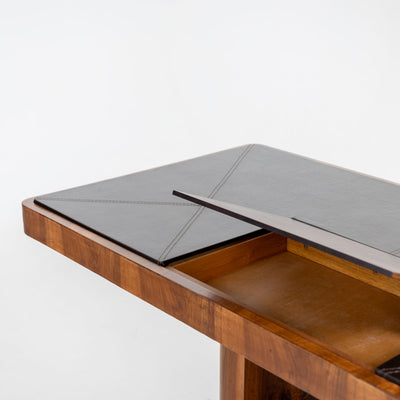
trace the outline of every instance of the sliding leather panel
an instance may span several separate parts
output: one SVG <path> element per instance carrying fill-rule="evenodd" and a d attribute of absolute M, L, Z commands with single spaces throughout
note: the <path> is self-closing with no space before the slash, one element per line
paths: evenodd
<path fill-rule="evenodd" d="M 212 199 L 174 190 L 173 194 L 180 198 L 187 200 L 221 213 L 256 226 L 302 243 L 357 264 L 364 267 L 391 277 L 400 277 L 400 258 L 396 256 L 328 231 L 294 218 L 290 218 L 257 210 L 218 200 Z"/>
<path fill-rule="evenodd" d="M 248 145 L 182 162 L 109 180 L 38 197 L 36 202 L 161 264 L 166 264 L 170 261 L 241 236 L 255 233 L 258 229 L 246 223 L 197 206 L 171 195 L 175 189 L 233 203 L 266 212 L 297 219 L 380 250 L 398 255 L 400 247 L 400 187 L 383 181 L 261 145 Z"/>

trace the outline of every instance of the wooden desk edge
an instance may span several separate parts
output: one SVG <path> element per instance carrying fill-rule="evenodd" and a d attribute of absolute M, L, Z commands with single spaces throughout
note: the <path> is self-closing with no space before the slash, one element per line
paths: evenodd
<path fill-rule="evenodd" d="M 400 399 L 400 387 L 378 376 L 370 370 L 292 332 L 289 327 L 283 327 L 268 319 L 260 316 L 218 295 L 203 284 L 178 273 L 172 269 L 162 267 L 46 209 L 35 204 L 32 198 L 23 201 L 24 230 L 26 234 L 66 256 L 206 335 L 284 380 L 317 398 L 330 400 L 337 399 L 362 400 L 373 398 L 379 400 Z"/>

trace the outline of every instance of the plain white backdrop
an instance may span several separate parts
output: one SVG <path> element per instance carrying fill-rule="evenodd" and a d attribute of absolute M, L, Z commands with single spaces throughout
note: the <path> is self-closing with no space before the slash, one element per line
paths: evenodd
<path fill-rule="evenodd" d="M 20 202 L 25 198 L 133 172 L 252 142 L 265 144 L 394 181 L 400 182 L 399 138 L 400 125 L 400 4 L 397 0 L 321 1 L 96 1 L 36 1 L 0 0 L 0 211 L 0 398 L 5 400 L 28 399 L 96 400 L 111 399 L 216 400 L 218 396 L 219 345 L 23 234 Z"/>

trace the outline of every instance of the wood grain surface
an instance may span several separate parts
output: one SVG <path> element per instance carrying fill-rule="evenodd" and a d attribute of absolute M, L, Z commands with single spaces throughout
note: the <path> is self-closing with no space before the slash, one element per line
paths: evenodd
<path fill-rule="evenodd" d="M 238 269 L 263 258 L 268 257 L 286 250 L 286 238 L 272 233 L 271 234 L 257 237 L 237 243 L 234 245 L 226 245 L 217 250 L 213 250 L 187 259 L 183 262 L 181 261 L 171 264 L 174 268 L 183 272 L 199 280 L 204 282 Z"/>
<path fill-rule="evenodd" d="M 400 298 L 292 253 L 285 251 L 252 263 L 240 269 L 235 270 L 206 282 L 211 286 L 215 287 L 265 316 L 272 317 L 313 337 L 366 364 L 374 369 L 384 362 L 400 354 Z"/>
<path fill-rule="evenodd" d="M 321 264 L 349 276 L 390 293 L 400 297 L 400 279 L 395 279 L 362 267 L 340 258 L 309 246 L 307 246 L 291 239 L 287 239 L 287 250 L 291 252 Z"/>
<path fill-rule="evenodd" d="M 238 354 L 231 351 L 223 346 L 221 346 L 220 357 L 221 366 L 220 371 L 220 400 L 314 400 L 315 398 L 308 394 L 282 380 Z"/>
<path fill-rule="evenodd" d="M 32 198 L 23 202 L 24 227 L 26 234 L 41 242 L 176 318 L 220 343 L 227 348 L 303 391 L 321 400 L 364 400 L 368 399 L 387 400 L 400 399 L 400 387 L 376 375 L 372 369 L 358 360 L 354 360 L 333 348 L 277 320 L 258 313 L 227 294 L 173 268 L 165 268 L 157 265 L 33 203 Z"/>

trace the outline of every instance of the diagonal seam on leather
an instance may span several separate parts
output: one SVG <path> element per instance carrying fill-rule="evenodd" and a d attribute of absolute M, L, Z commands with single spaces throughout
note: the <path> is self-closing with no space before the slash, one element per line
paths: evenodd
<path fill-rule="evenodd" d="M 199 207 L 196 211 L 177 233 L 170 242 L 165 248 L 160 255 L 158 261 L 160 262 L 166 259 L 168 255 L 176 245 L 182 238 L 188 230 L 202 213 L 204 211 L 204 207 Z M 207 197 L 213 198 L 221 188 L 227 181 L 235 171 L 239 165 L 247 155 L 254 146 L 253 144 L 247 146 L 239 156 L 235 160 L 232 165 L 222 178 L 212 190 Z"/>

